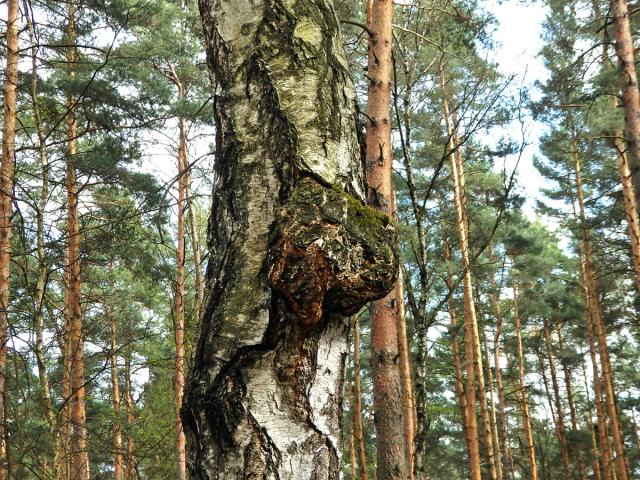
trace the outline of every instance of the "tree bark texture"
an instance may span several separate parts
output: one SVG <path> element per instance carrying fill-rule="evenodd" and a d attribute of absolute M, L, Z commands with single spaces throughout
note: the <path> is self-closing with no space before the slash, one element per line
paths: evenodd
<path fill-rule="evenodd" d="M 7 50 L 4 88 L 2 140 L 2 150 L 0 168 L 0 480 L 9 478 L 6 414 L 5 402 L 7 393 L 5 389 L 6 381 L 6 355 L 7 351 L 9 319 L 8 315 L 9 293 L 9 281 L 11 254 L 12 222 L 12 206 L 14 175 L 17 97 L 18 67 L 19 55 L 18 34 L 18 24 L 19 2 L 15 0 L 9 0 L 7 6 L 7 23 L 6 42 Z"/>
<path fill-rule="evenodd" d="M 123 452 L 122 429 L 120 417 L 120 407 L 121 403 L 120 390 L 120 384 L 118 371 L 117 354 L 118 343 L 117 332 L 117 319 L 111 312 L 110 363 L 111 361 L 111 381 L 112 387 L 111 391 L 114 423 L 113 428 L 114 467 L 114 480 L 123 480 Z"/>
<path fill-rule="evenodd" d="M 611 0 L 611 13 L 613 20 L 615 35 L 615 48 L 618 59 L 620 80 L 627 141 L 629 145 L 631 176 L 636 195 L 640 194 L 640 93 L 638 86 L 633 40 L 631 33 L 628 5 L 627 0 Z"/>
<path fill-rule="evenodd" d="M 353 347 L 354 351 L 353 355 L 354 367 L 354 409 L 353 413 L 354 417 L 353 425 L 355 441 L 357 446 L 357 451 L 359 462 L 359 476 L 360 480 L 368 480 L 367 465 L 368 465 L 365 448 L 362 420 L 362 407 L 361 368 L 360 343 L 360 328 L 359 317 L 356 315 L 353 327 Z"/>
<path fill-rule="evenodd" d="M 347 318 L 367 302 L 384 296 L 393 288 L 397 275 L 396 233 L 388 218 L 363 205 L 365 195 L 360 148 L 357 140 L 354 95 L 339 32 L 339 25 L 332 3 L 322 0 L 201 0 L 199 4 L 204 27 L 208 62 L 215 83 L 215 118 L 217 126 L 215 180 L 209 235 L 210 261 L 207 270 L 207 287 L 194 363 L 187 380 L 182 417 L 188 445 L 188 464 L 192 479 L 339 479 L 341 452 L 341 421 L 344 361 L 347 351 Z"/>
<path fill-rule="evenodd" d="M 372 327 L 372 351 L 371 362 L 373 385 L 374 418 L 376 431 L 377 475 L 378 480 L 404 479 L 412 478 L 412 456 L 407 440 L 407 435 L 413 436 L 410 419 L 405 419 L 406 414 L 402 402 L 397 400 L 403 398 L 403 388 L 401 371 L 402 347 L 398 341 L 398 303 L 403 301 L 397 288 L 383 299 L 372 303 L 370 308 Z M 392 157 L 390 109 L 392 64 L 392 22 L 394 5 L 392 0 L 374 0 L 367 5 L 368 26 L 370 30 L 368 45 L 368 93 L 366 137 L 367 203 L 390 217 L 394 215 L 394 197 L 392 181 Z"/>
<path fill-rule="evenodd" d="M 67 193 L 67 253 L 65 265 L 65 321 L 69 327 L 65 333 L 68 338 L 68 353 L 70 357 L 70 377 L 71 443 L 71 467 L 70 478 L 76 480 L 88 480 L 90 476 L 86 423 L 83 330 L 83 316 L 81 302 L 80 222 L 78 204 L 79 191 L 77 181 L 76 165 L 77 157 L 77 123 L 75 115 L 76 98 L 72 95 L 67 95 L 67 152 L 65 185 Z M 75 64 L 77 59 L 76 40 L 75 8 L 72 1 L 68 5 L 68 13 L 66 33 L 69 46 L 66 53 L 67 67 L 67 77 L 70 83 L 75 80 Z"/>

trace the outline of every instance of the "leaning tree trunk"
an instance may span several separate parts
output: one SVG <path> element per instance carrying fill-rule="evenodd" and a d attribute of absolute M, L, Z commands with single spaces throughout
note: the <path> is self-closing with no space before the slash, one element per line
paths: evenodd
<path fill-rule="evenodd" d="M 188 445 L 188 463 L 192 479 L 336 479 L 340 478 L 342 389 L 348 318 L 367 302 L 384 296 L 393 288 L 397 275 L 396 233 L 387 218 L 362 204 L 365 196 L 360 149 L 357 141 L 354 93 L 341 43 L 339 24 L 331 2 L 324 0 L 299 0 L 296 4 L 283 0 L 200 0 L 209 67 L 215 80 L 216 160 L 216 171 L 209 239 L 210 261 L 207 271 L 207 290 L 193 366 L 188 375 L 182 414 Z"/>
<path fill-rule="evenodd" d="M 9 0 L 8 4 L 7 31 L 7 52 L 4 87 L 2 143 L 2 150 L 0 168 L 0 480 L 5 480 L 9 475 L 5 398 L 6 355 L 8 336 L 8 324 L 9 281 L 11 250 L 12 222 L 12 202 L 14 175 L 16 118 L 19 49 L 18 40 L 18 0 Z"/>

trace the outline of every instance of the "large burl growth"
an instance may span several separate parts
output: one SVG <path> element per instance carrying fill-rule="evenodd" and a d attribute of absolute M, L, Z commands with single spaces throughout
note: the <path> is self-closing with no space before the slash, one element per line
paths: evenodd
<path fill-rule="evenodd" d="M 301 323 L 309 326 L 314 325 L 328 314 L 335 313 L 345 315 L 355 314 L 366 302 L 384 297 L 393 287 L 398 273 L 398 264 L 396 251 L 397 233 L 386 216 L 369 207 L 365 206 L 357 199 L 339 190 L 325 187 L 308 178 L 302 180 L 295 188 L 287 205 L 279 212 L 270 259 L 269 281 L 272 288 L 285 299 L 288 306 Z"/>

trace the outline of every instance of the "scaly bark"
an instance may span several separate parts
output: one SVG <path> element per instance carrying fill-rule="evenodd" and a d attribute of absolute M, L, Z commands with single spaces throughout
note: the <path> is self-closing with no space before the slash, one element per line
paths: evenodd
<path fill-rule="evenodd" d="M 9 321 L 9 284 L 11 253 L 12 223 L 12 209 L 14 177 L 16 123 L 19 50 L 19 36 L 18 22 L 19 4 L 18 0 L 9 0 L 7 4 L 7 20 L 6 42 L 7 49 L 4 88 L 2 140 L 2 151 L 0 163 L 0 480 L 8 479 L 9 469 L 6 400 L 6 362 Z"/>
<path fill-rule="evenodd" d="M 186 138 L 185 119 L 181 116 L 178 121 L 179 125 L 179 143 L 177 160 L 178 166 L 178 198 L 177 202 L 178 212 L 177 218 L 178 223 L 176 257 L 176 281 L 174 298 L 175 338 L 176 355 L 175 360 L 175 380 L 174 391 L 175 395 L 176 437 L 176 480 L 186 480 L 186 441 L 180 413 L 184 394 L 185 382 L 185 205 L 185 197 L 187 185 L 186 158 Z M 183 84 L 178 83 L 179 99 L 184 97 Z"/>
<path fill-rule="evenodd" d="M 88 480 L 90 476 L 86 423 L 83 332 L 83 317 L 81 303 L 81 285 L 80 230 L 78 204 L 79 188 L 78 190 L 76 171 L 77 139 L 78 133 L 75 113 L 76 99 L 73 95 L 67 94 L 67 153 L 65 186 L 67 193 L 67 256 L 65 264 L 66 276 L 65 315 L 68 325 L 68 345 L 70 357 L 70 375 L 71 445 L 71 457 L 70 478 L 74 480 Z M 71 84 L 76 77 L 75 64 L 77 59 L 76 40 L 75 7 L 73 2 L 68 2 L 66 35 L 68 43 L 67 52 L 67 78 Z"/>
<path fill-rule="evenodd" d="M 627 0 L 611 0 L 611 13 L 615 34 L 615 48 L 618 59 L 621 90 L 627 140 L 629 144 L 631 178 L 636 194 L 640 194 L 640 94 L 638 86 L 633 40 L 631 33 L 628 5 Z M 627 476 L 625 475 L 619 480 L 623 480 Z"/>
<path fill-rule="evenodd" d="M 403 386 L 401 376 L 401 347 L 398 342 L 398 303 L 403 301 L 396 289 L 383 299 L 372 303 L 370 307 L 372 327 L 372 354 L 371 361 L 376 435 L 377 465 L 377 479 L 384 480 L 413 478 L 412 459 L 407 433 L 407 423 L 413 420 L 408 418 L 402 402 L 397 401 L 403 398 Z M 392 64 L 392 34 L 393 0 L 372 0 L 368 12 L 370 33 L 368 44 L 368 93 L 366 135 L 367 203 L 390 217 L 394 215 L 394 207 L 392 177 L 392 149 L 390 108 Z"/>
<path fill-rule="evenodd" d="M 332 3 L 324 0 L 300 0 L 294 4 L 283 0 L 199 0 L 209 67 L 215 80 L 216 170 L 209 238 L 210 262 L 199 338 L 187 382 L 182 417 L 188 445 L 188 463 L 191 479 L 281 478 L 334 479 L 340 478 L 342 389 L 348 317 L 370 300 L 385 296 L 395 285 L 398 267 L 394 245 L 398 238 L 388 218 L 363 205 L 365 194 L 360 153 L 356 132 L 355 96 L 341 44 L 339 25 Z"/>
<path fill-rule="evenodd" d="M 354 420 L 353 425 L 355 441 L 356 441 L 359 464 L 359 476 L 360 480 L 368 480 L 367 467 L 368 464 L 366 455 L 362 423 L 362 405 L 361 401 L 362 397 L 361 380 L 360 339 L 360 328 L 359 317 L 356 315 L 353 326 L 354 344 L 354 407 Z"/>
<path fill-rule="evenodd" d="M 527 454 L 529 465 L 529 475 L 531 480 L 538 480 L 538 473 L 535 450 L 531 425 L 526 389 L 524 355 L 521 328 L 521 320 L 519 312 L 518 303 L 517 287 L 513 286 L 513 303 L 515 322 L 515 330 L 517 343 L 518 359 L 518 378 L 520 394 L 520 404 L 523 420 L 523 428 L 525 433 Z"/>

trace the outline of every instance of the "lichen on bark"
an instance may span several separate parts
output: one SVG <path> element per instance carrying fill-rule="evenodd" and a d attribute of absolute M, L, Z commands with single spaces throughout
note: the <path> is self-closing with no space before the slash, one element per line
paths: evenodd
<path fill-rule="evenodd" d="M 372 295 L 383 295 L 395 276 L 398 267 L 391 247 L 396 233 L 387 221 L 363 206 L 364 182 L 356 126 L 354 93 L 341 44 L 338 21 L 330 0 L 200 0 L 209 68 L 212 73 L 217 137 L 214 188 L 208 240 L 210 254 L 205 301 L 192 368 L 189 372 L 182 415 L 188 442 L 188 463 L 192 479 L 339 479 L 343 372 L 347 349 L 348 314 Z M 317 269 L 300 273 L 297 279 L 325 292 L 319 308 L 309 308 L 301 290 L 291 291 L 279 284 L 277 266 L 296 268 L 279 247 L 293 239 L 312 264 L 321 262 L 326 285 L 315 285 Z"/>

